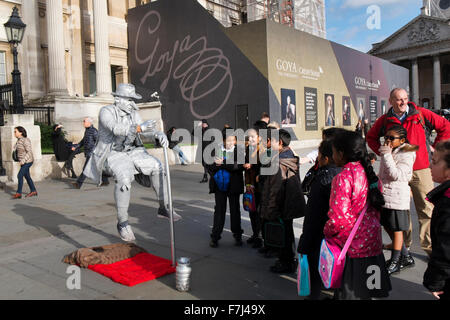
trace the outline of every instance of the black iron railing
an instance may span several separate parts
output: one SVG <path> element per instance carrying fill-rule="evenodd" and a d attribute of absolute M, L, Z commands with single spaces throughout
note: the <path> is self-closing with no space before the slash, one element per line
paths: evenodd
<path fill-rule="evenodd" d="M 54 107 L 47 106 L 37 107 L 28 106 L 24 106 L 24 114 L 34 114 L 34 123 L 40 123 L 50 125 L 54 124 Z M 8 104 L 4 101 L 0 101 L 0 126 L 4 125 L 4 119 L 7 113 L 12 115 L 13 111 L 10 106 L 8 109 Z"/>
<path fill-rule="evenodd" d="M 54 124 L 54 107 L 46 106 L 38 107 L 24 106 L 24 113 L 27 114 L 33 114 L 34 116 L 34 122 L 36 123 L 40 123 L 50 125 Z"/>
<path fill-rule="evenodd" d="M 13 85 L 11 84 L 8 84 L 4 85 L 0 85 L 0 100 L 3 101 L 8 101 L 9 105 L 12 106 L 13 104 Z"/>

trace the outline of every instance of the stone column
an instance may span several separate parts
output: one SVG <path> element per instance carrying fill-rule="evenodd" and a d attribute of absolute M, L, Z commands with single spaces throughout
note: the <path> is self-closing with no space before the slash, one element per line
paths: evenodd
<path fill-rule="evenodd" d="M 23 87 L 23 95 L 25 100 L 40 98 L 45 95 L 44 88 L 44 74 L 42 62 L 42 52 L 40 44 L 40 40 L 41 34 L 39 24 L 39 10 L 37 1 L 31 1 L 21 7 L 23 17 L 23 21 L 26 21 L 27 26 L 22 44 L 22 48 L 19 48 L 19 53 L 23 58 L 20 65 L 23 65 L 24 72 L 22 73 Z"/>
<path fill-rule="evenodd" d="M 441 109 L 441 80 L 440 63 L 440 59 L 439 55 L 435 55 L 434 57 L 433 55 L 433 73 L 434 103 L 433 108 L 436 109 Z"/>
<path fill-rule="evenodd" d="M 414 58 L 412 61 L 412 100 L 417 104 L 419 104 L 420 103 L 419 98 L 419 80 L 418 63 L 417 58 Z"/>
<path fill-rule="evenodd" d="M 106 0 L 93 0 L 93 8 L 94 30 L 95 52 L 96 78 L 97 96 L 106 97 L 111 97 L 112 88 L 109 45 L 108 15 L 107 14 L 107 4 Z"/>
<path fill-rule="evenodd" d="M 65 52 L 63 30 L 63 11 L 62 0 L 47 0 L 46 15 L 47 24 L 48 44 L 49 74 L 49 95 L 68 95 L 66 80 L 65 59 Z"/>

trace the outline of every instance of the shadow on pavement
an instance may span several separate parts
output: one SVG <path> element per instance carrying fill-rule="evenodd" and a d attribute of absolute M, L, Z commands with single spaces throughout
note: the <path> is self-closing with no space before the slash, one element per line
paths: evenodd
<path fill-rule="evenodd" d="M 98 234 L 106 238 L 113 243 L 118 242 L 118 237 L 107 233 L 88 224 L 75 220 L 69 218 L 55 211 L 40 208 L 21 204 L 16 204 L 12 210 L 16 214 L 22 217 L 25 224 L 36 228 L 45 230 L 53 236 L 70 244 L 79 249 L 87 246 L 80 243 L 66 234 L 60 227 L 64 225 L 74 226 L 83 229 L 89 230 Z"/>
<path fill-rule="evenodd" d="M 420 285 L 411 281 L 407 281 L 402 279 L 391 276 L 392 291 L 391 291 L 388 299 L 391 300 L 437 300 L 433 298 L 433 297 L 423 285 Z"/>

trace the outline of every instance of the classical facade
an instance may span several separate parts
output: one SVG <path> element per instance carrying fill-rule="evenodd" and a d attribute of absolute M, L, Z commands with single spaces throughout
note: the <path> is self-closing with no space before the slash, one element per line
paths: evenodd
<path fill-rule="evenodd" d="M 420 15 L 415 18 L 382 42 L 374 44 L 372 49 L 368 53 L 409 69 L 410 73 L 410 99 L 422 106 L 432 109 L 450 108 L 450 14 L 443 7 L 445 1 L 424 1 L 424 6 Z"/>

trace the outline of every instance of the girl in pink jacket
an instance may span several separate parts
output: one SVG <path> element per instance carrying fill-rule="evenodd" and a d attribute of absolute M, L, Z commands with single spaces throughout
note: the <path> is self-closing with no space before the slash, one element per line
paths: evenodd
<path fill-rule="evenodd" d="M 365 140 L 355 132 L 346 131 L 337 135 L 333 141 L 333 159 L 336 164 L 344 169 L 333 179 L 330 200 L 329 218 L 324 229 L 325 238 L 332 239 L 339 245 L 343 247 L 365 205 L 369 200 L 369 206 L 352 242 L 347 253 L 343 277 L 341 283 L 341 288 L 336 290 L 335 299 L 369 299 L 373 297 L 387 297 L 391 288 L 390 280 L 386 268 L 386 264 L 382 250 L 382 238 L 380 222 L 380 212 L 384 203 L 384 199 L 380 189 L 380 183 L 370 163 Z"/>

